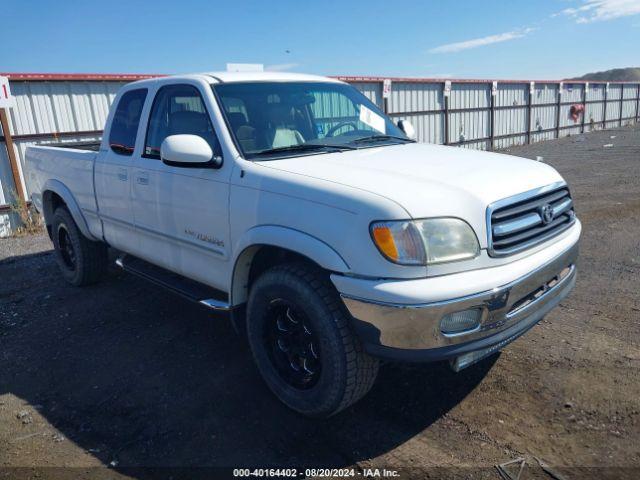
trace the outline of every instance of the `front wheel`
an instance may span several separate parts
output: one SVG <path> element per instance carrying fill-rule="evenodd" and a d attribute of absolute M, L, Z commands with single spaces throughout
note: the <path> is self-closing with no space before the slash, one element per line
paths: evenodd
<path fill-rule="evenodd" d="M 364 352 L 360 342 L 351 331 L 347 314 L 336 292 L 322 270 L 302 263 L 276 266 L 261 275 L 252 286 L 247 307 L 247 330 L 249 343 L 259 370 L 268 386 L 282 402 L 292 409 L 304 415 L 315 417 L 328 417 L 344 409 L 364 396 L 372 386 L 378 373 L 378 361 Z"/>

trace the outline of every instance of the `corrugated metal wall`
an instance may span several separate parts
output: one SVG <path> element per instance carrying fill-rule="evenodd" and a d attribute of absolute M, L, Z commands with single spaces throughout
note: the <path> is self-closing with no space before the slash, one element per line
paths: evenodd
<path fill-rule="evenodd" d="M 373 102 L 385 110 L 395 120 L 409 120 L 415 127 L 419 141 L 482 149 L 498 149 L 606 128 L 611 128 L 638 121 L 640 85 L 636 84 L 541 81 L 495 81 L 393 79 L 389 98 L 383 98 L 383 78 L 359 77 L 340 77 L 353 85 Z M 109 107 L 120 87 L 134 78 L 102 75 L 84 78 L 69 76 L 35 76 L 11 80 L 11 90 L 16 99 L 16 108 L 9 110 L 9 122 L 19 168 L 23 168 L 25 151 L 28 145 L 85 140 L 98 140 L 107 117 Z M 0 137 L 0 206 L 11 202 L 14 185 L 5 144 Z M 8 233 L 8 216 L 5 208 L 0 213 L 0 237 Z M 583 105 L 585 114 L 575 121 L 571 118 L 571 105 Z M 317 113 L 324 109 L 319 104 Z"/>
<path fill-rule="evenodd" d="M 442 111 L 444 107 L 444 97 L 441 85 L 417 82 L 397 82 L 392 85 L 387 111 L 394 120 L 408 120 L 414 125 L 419 141 L 431 143 L 444 143 L 444 116 Z M 353 83 L 355 87 L 360 89 L 361 83 Z M 378 105 L 383 106 L 381 100 Z"/>
<path fill-rule="evenodd" d="M 29 145 L 84 140 L 100 138 L 96 133 L 101 131 L 104 127 L 110 106 L 123 82 L 38 82 L 20 81 L 11 83 L 11 91 L 16 100 L 16 107 L 8 111 L 12 136 L 21 168 L 24 164 L 24 154 Z M 72 136 L 50 136 L 54 133 L 79 133 Z M 6 155 L 6 151 L 0 151 L 0 155 Z"/>
<path fill-rule="evenodd" d="M 490 81 L 397 79 L 392 81 L 391 93 L 386 101 L 382 98 L 382 79 L 362 77 L 340 77 L 351 83 L 381 106 L 386 107 L 388 114 L 397 120 L 410 120 L 415 127 L 419 141 L 483 149 L 503 149 L 511 146 L 557 138 L 603 128 L 612 128 L 638 120 L 638 111 L 640 86 L 636 84 L 541 81 Z M 574 105 L 582 106 L 584 112 L 575 121 L 570 114 Z M 450 83 L 450 95 L 445 95 L 446 83 Z"/>
<path fill-rule="evenodd" d="M 25 151 L 28 146 L 38 144 L 98 140 L 105 123 L 110 106 L 118 90 L 127 82 L 105 81 L 12 81 L 10 85 L 12 94 L 15 98 L 15 108 L 8 110 L 9 122 L 24 191 L 27 191 L 23 173 Z M 12 200 L 15 188 L 4 143 L 0 143 L 0 205 L 8 203 Z M 0 236 L 8 235 L 9 214 L 0 211 Z"/>

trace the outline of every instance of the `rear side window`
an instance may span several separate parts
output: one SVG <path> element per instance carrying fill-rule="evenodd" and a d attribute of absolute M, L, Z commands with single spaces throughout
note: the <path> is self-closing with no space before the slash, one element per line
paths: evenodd
<path fill-rule="evenodd" d="M 121 155 L 132 155 L 135 147 L 136 137 L 142 111 L 147 93 L 147 89 L 136 89 L 124 93 L 117 106 L 112 122 L 109 139 L 110 148 L 115 152 Z"/>
<path fill-rule="evenodd" d="M 217 155 L 220 149 L 210 118 L 198 89 L 190 85 L 170 85 L 160 89 L 155 97 L 149 120 L 144 151 L 144 156 L 150 158 L 160 158 L 160 148 L 162 143 L 167 136 L 181 134 L 190 134 L 199 136 L 208 142 L 213 152 Z"/>

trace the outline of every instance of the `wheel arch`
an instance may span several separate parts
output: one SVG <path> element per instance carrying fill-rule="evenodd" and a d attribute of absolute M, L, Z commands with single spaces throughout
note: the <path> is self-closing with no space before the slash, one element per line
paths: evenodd
<path fill-rule="evenodd" d="M 49 231 L 55 209 L 62 205 L 66 206 L 79 229 L 84 236 L 91 240 L 98 240 L 90 232 L 88 225 L 76 200 L 71 191 L 60 181 L 51 179 L 46 182 L 43 189 L 42 198 L 42 212 L 45 220 L 45 224 Z"/>
<path fill-rule="evenodd" d="M 258 274 L 270 267 L 284 262 L 297 260 L 309 262 L 328 271 L 344 273 L 350 269 L 346 261 L 331 246 L 319 239 L 303 232 L 283 226 L 266 225 L 253 228 L 246 232 L 238 243 L 234 258 L 230 284 L 229 299 L 232 306 L 240 305 L 247 301 L 250 284 Z"/>

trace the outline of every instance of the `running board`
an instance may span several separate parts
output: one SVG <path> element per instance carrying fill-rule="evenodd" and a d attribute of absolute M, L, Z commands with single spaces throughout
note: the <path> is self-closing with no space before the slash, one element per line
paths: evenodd
<path fill-rule="evenodd" d="M 200 304 L 209 309 L 217 311 L 227 311 L 231 310 L 229 303 L 224 299 L 228 296 L 223 292 L 178 274 L 152 264 L 131 255 L 122 255 L 115 260 L 116 265 L 125 271 L 142 278 L 173 292 L 189 300 Z"/>

